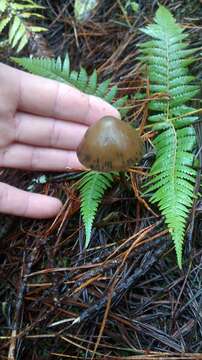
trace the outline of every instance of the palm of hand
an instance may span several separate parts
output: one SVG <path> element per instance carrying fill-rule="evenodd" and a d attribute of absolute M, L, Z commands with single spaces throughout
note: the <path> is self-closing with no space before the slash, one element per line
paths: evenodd
<path fill-rule="evenodd" d="M 35 76 L 27 74 L 4 65 L 0 63 L 0 81 L 1 85 L 0 92 L 0 167 L 5 167 L 34 170 L 63 171 L 68 168 L 83 169 L 76 156 L 76 150 L 89 125 L 104 115 L 109 115 L 118 116 L 117 111 L 103 101 L 93 96 L 88 96 L 69 86 Z M 42 195 L 29 193 L 12 187 L 6 184 L 0 183 L 0 212 L 9 213 L 23 216 L 44 218 L 54 216 L 59 210 L 61 206 L 61 202 L 57 199 Z"/>

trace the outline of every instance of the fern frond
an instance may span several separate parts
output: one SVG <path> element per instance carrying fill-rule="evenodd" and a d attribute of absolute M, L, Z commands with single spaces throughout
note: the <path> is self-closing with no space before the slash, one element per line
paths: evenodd
<path fill-rule="evenodd" d="M 81 212 L 85 226 L 85 232 L 86 236 L 85 247 L 89 245 L 93 223 L 98 207 L 102 200 L 104 193 L 107 188 L 111 187 L 113 180 L 113 173 L 103 173 L 94 171 L 90 171 L 84 175 L 79 183 L 78 188 L 80 192 L 81 196 Z"/>
<path fill-rule="evenodd" d="M 69 83 L 70 81 L 70 70 L 69 59 L 67 55 L 63 64 L 60 58 L 56 60 L 48 58 L 28 58 L 24 57 L 20 58 L 11 58 L 15 63 L 22 67 L 26 70 L 35 75 L 37 75 L 61 82 L 65 83 Z"/>
<path fill-rule="evenodd" d="M 153 125 L 152 129 L 158 133 L 153 142 L 156 150 L 156 159 L 150 171 L 151 178 L 146 185 L 147 188 L 146 193 L 151 194 L 150 202 L 157 203 L 161 212 L 164 216 L 165 220 L 174 243 L 177 256 L 177 261 L 180 268 L 182 267 L 182 251 L 188 216 L 195 197 L 194 192 L 197 172 L 193 167 L 194 153 L 194 149 L 196 145 L 196 137 L 193 125 L 198 118 L 192 114 L 196 111 L 186 104 L 198 93 L 198 87 L 193 82 L 194 78 L 189 74 L 188 67 L 193 61 L 191 56 L 195 51 L 195 49 L 187 49 L 187 44 L 182 41 L 188 37 L 177 23 L 169 11 L 165 7 L 160 6 L 154 19 L 155 23 L 148 26 L 141 30 L 154 39 L 144 43 L 140 47 L 145 61 L 148 66 L 148 73 L 151 95 L 158 93 L 166 94 L 165 99 L 156 100 L 150 102 L 149 107 L 151 114 L 148 119 Z"/>

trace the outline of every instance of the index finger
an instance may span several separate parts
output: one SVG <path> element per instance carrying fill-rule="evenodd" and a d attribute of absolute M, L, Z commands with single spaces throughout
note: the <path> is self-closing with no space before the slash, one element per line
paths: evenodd
<path fill-rule="evenodd" d="M 83 124 L 90 125 L 103 116 L 109 115 L 113 116 L 120 117 L 118 111 L 105 101 L 95 96 L 85 94 L 77 89 L 65 84 L 38 76 L 29 74 L 23 71 L 19 70 L 3 65 L 7 68 L 6 73 L 7 83 L 14 84 L 12 85 L 18 89 L 18 109 L 22 111 L 53 118 L 78 122 Z"/>
<path fill-rule="evenodd" d="M 27 192 L 13 187 L 9 185 L 0 182 L 0 213 L 11 214 L 19 216 L 23 216 L 31 218 L 49 218 L 54 216 L 60 211 L 62 204 L 60 200 L 50 196 L 34 193 Z"/>

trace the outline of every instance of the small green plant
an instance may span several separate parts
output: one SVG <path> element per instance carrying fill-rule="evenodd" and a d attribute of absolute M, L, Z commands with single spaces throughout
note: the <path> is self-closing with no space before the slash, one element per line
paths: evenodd
<path fill-rule="evenodd" d="M 134 13 L 136 13 L 139 9 L 139 4 L 135 1 L 131 0 L 127 0 L 125 6 L 126 9 L 131 8 Z"/>
<path fill-rule="evenodd" d="M 28 42 L 31 33 L 46 31 L 46 29 L 42 27 L 38 26 L 34 26 L 30 24 L 31 19 L 35 17 L 36 18 L 43 18 L 43 16 L 37 12 L 39 9 L 43 9 L 43 6 L 37 4 L 31 0 L 0 0 L 0 34 L 8 26 L 8 40 L 9 44 L 12 48 L 16 48 L 17 53 L 22 50 Z"/>
<path fill-rule="evenodd" d="M 153 142 L 156 152 L 156 159 L 150 171 L 150 180 L 146 182 L 147 192 L 151 195 L 150 202 L 157 203 L 161 212 L 164 217 L 175 246 L 177 257 L 177 261 L 180 268 L 182 267 L 182 248 L 186 229 L 187 221 L 193 202 L 195 195 L 194 191 L 197 173 L 193 165 L 196 145 L 196 137 L 193 125 L 198 119 L 194 108 L 187 105 L 198 92 L 198 87 L 193 83 L 194 77 L 189 74 L 188 67 L 194 60 L 191 55 L 197 50 L 193 49 L 187 49 L 187 43 L 183 42 L 187 37 L 181 26 L 177 24 L 169 11 L 165 7 L 160 6 L 154 19 L 155 23 L 148 26 L 141 30 L 146 34 L 153 39 L 140 45 L 143 62 L 147 64 L 149 82 L 151 95 L 157 94 L 162 94 L 161 99 L 154 100 L 149 103 L 149 107 L 150 115 L 148 119 L 152 126 L 152 130 L 158 132 Z"/>

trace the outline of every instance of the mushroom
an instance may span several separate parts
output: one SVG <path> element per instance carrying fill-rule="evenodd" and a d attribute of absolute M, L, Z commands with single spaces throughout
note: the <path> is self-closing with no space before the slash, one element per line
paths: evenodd
<path fill-rule="evenodd" d="M 125 171 L 136 163 L 140 161 L 144 153 L 144 143 L 138 131 L 125 122 L 114 117 L 110 116 L 105 116 L 88 128 L 86 133 L 77 150 L 77 155 L 80 162 L 87 168 L 94 170 L 103 172 L 120 171 Z"/>

